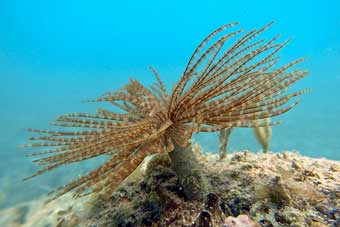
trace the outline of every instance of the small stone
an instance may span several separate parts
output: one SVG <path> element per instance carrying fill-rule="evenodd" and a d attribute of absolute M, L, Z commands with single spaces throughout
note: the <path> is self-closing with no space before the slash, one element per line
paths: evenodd
<path fill-rule="evenodd" d="M 248 163 L 243 165 L 239 168 L 242 170 L 251 170 L 253 167 L 253 165 Z"/>
<path fill-rule="evenodd" d="M 298 171 L 301 171 L 302 169 L 302 168 L 296 161 L 292 161 L 292 165 L 291 163 L 292 168 L 293 168 Z"/>
<path fill-rule="evenodd" d="M 68 213 L 68 211 L 64 210 L 59 210 L 55 213 L 59 216 L 62 216 Z"/>
<path fill-rule="evenodd" d="M 329 169 L 330 171 L 335 172 L 340 172 L 340 166 L 336 164 L 332 164 Z"/>
<path fill-rule="evenodd" d="M 208 211 L 202 210 L 204 211 L 201 211 L 197 219 L 193 225 L 191 226 L 194 227 L 210 227 L 212 222 L 210 213 Z"/>
<path fill-rule="evenodd" d="M 244 215 L 240 215 L 236 218 L 231 216 L 226 219 L 224 226 L 229 227 L 257 227 L 259 226 L 248 217 L 249 216 Z"/>

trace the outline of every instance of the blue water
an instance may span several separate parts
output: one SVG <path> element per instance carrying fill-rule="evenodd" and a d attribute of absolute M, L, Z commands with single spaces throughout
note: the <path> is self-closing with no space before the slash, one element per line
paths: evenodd
<path fill-rule="evenodd" d="M 274 127 L 271 148 L 275 152 L 286 150 L 297 150 L 305 155 L 340 160 L 340 56 L 340 2 L 336 0 L 322 1 L 195 1 L 36 1 L 0 0 L 0 172 L 0 208 L 5 207 L 34 198 L 57 186 L 69 181 L 86 169 L 97 165 L 96 161 L 61 169 L 24 183 L 20 180 L 37 169 L 24 155 L 28 151 L 16 149 L 17 145 L 24 143 L 28 135 L 23 129 L 29 127 L 46 129 L 47 123 L 59 115 L 71 112 L 95 111 L 97 105 L 80 103 L 81 100 L 96 97 L 106 91 L 119 89 L 131 76 L 149 85 L 154 79 L 147 66 L 153 65 L 158 71 L 168 87 L 179 79 L 188 60 L 197 44 L 210 32 L 223 24 L 239 20 L 244 29 L 259 28 L 273 20 L 277 23 L 262 36 L 268 38 L 278 33 L 282 34 L 283 39 L 290 37 L 294 39 L 280 54 L 285 62 L 301 57 L 307 57 L 307 61 L 299 66 L 310 70 L 310 76 L 300 81 L 295 88 L 313 88 L 313 93 L 304 95 L 302 103 L 279 119 L 284 121 L 282 125 Z M 259 152 L 260 148 L 250 129 L 236 129 L 231 138 L 230 150 L 248 149 Z M 206 151 L 217 152 L 217 139 L 215 134 L 195 136 Z"/>

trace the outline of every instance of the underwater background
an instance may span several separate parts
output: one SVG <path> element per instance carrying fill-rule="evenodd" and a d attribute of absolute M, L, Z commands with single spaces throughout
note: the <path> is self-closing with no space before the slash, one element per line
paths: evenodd
<path fill-rule="evenodd" d="M 311 88 L 312 92 L 302 96 L 302 103 L 286 114 L 277 118 L 283 121 L 281 125 L 273 127 L 273 136 L 271 142 L 271 151 L 297 150 L 303 155 L 340 160 L 340 2 L 336 0 L 322 1 L 168 1 L 36 1 L 0 0 L 0 183 L 0 209 L 35 198 L 73 179 L 84 171 L 96 167 L 101 160 L 90 160 L 81 165 L 70 165 L 51 172 L 27 182 L 21 182 L 23 178 L 38 170 L 25 155 L 30 151 L 17 148 L 19 144 L 24 144 L 29 134 L 23 129 L 28 128 L 48 129 L 48 123 L 61 114 L 72 112 L 94 112 L 98 104 L 80 103 L 84 100 L 97 97 L 105 92 L 118 89 L 128 82 L 129 77 L 137 79 L 144 84 L 151 84 L 155 80 L 148 66 L 152 65 L 157 69 L 168 88 L 179 79 L 194 49 L 203 38 L 216 28 L 224 24 L 236 21 L 241 23 L 238 27 L 248 29 L 259 28 L 274 20 L 275 24 L 261 36 L 268 38 L 278 33 L 282 34 L 282 39 L 292 38 L 292 42 L 281 51 L 282 61 L 287 62 L 304 56 L 308 60 L 299 66 L 310 71 L 310 76 L 300 81 L 294 88 Z M 229 150 L 249 150 L 257 152 L 261 149 L 255 138 L 251 129 L 236 129 L 231 136 Z M 205 152 L 218 152 L 218 139 L 216 134 L 201 134 L 194 137 L 203 147 Z"/>

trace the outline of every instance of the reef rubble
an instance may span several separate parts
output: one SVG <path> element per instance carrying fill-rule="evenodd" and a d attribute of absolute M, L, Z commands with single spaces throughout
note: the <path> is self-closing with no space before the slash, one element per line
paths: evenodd
<path fill-rule="evenodd" d="M 291 226 L 298 227 L 302 226 L 319 227 L 340 226 L 340 162 L 303 156 L 296 152 L 268 153 L 254 153 L 247 151 L 235 152 L 228 155 L 221 161 L 218 154 L 203 154 L 199 146 L 193 146 L 204 173 L 209 180 L 213 190 L 202 202 L 188 202 L 176 176 L 170 167 L 170 161 L 167 154 L 157 154 L 147 158 L 120 186 L 111 197 L 95 196 L 84 197 L 74 201 L 69 194 L 44 206 L 44 198 L 19 205 L 15 207 L 0 211 L 0 226 L 25 227 L 33 226 L 82 227 L 100 227 L 104 226 L 133 227 L 149 226 L 156 227 L 233 227 L 237 226 L 244 227 L 264 226 L 269 227 Z"/>

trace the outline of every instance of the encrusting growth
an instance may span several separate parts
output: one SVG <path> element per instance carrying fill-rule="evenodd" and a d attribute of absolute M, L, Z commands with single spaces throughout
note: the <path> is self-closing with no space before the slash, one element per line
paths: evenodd
<path fill-rule="evenodd" d="M 33 162 L 43 167 L 28 179 L 66 164 L 78 162 L 104 155 L 108 156 L 107 161 L 99 168 L 62 187 L 54 193 L 50 200 L 55 199 L 70 191 L 74 191 L 75 197 L 91 193 L 103 193 L 109 195 L 143 160 L 148 155 L 160 152 L 166 152 L 171 154 L 179 149 L 183 152 L 192 152 L 188 147 L 188 143 L 193 133 L 204 132 L 217 132 L 227 128 L 238 127 L 258 127 L 263 125 L 258 120 L 283 114 L 295 106 L 300 101 L 288 102 L 293 98 L 306 92 L 306 90 L 285 94 L 288 87 L 307 75 L 307 71 L 295 70 L 289 70 L 304 59 L 299 59 L 282 66 L 277 66 L 279 58 L 274 55 L 289 42 L 277 43 L 278 36 L 268 40 L 256 38 L 269 27 L 271 23 L 260 29 L 246 32 L 239 30 L 224 32 L 234 27 L 239 23 L 232 23 L 223 26 L 214 31 L 201 42 L 190 59 L 180 79 L 169 94 L 156 71 L 152 69 L 157 81 L 149 89 L 136 80 L 131 79 L 129 83 L 119 90 L 114 92 L 107 92 L 100 97 L 89 102 L 105 102 L 112 105 L 120 111 L 100 109 L 94 114 L 80 113 L 72 113 L 59 117 L 53 125 L 71 129 L 66 131 L 60 130 L 45 130 L 27 129 L 40 135 L 29 139 L 43 141 L 24 145 L 24 147 L 52 147 L 52 149 L 31 153 L 32 156 L 49 155 Z M 175 160 L 181 156 L 171 155 L 172 162 L 182 165 L 187 163 L 182 160 Z M 200 182 L 200 173 L 184 174 L 176 172 L 179 177 L 189 175 L 196 177 Z M 197 169 L 183 168 L 178 168 L 178 171 L 198 171 Z M 232 45 L 227 46 L 225 42 L 232 41 Z M 75 126 L 82 129 L 78 131 L 74 131 Z M 279 122 L 271 122 L 270 125 L 275 125 Z"/>

